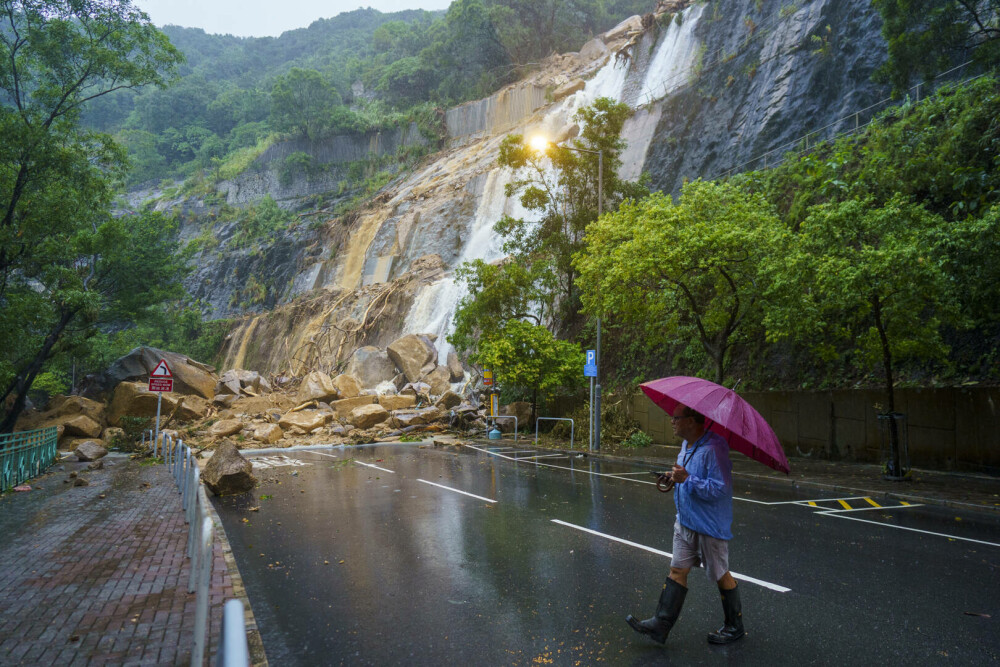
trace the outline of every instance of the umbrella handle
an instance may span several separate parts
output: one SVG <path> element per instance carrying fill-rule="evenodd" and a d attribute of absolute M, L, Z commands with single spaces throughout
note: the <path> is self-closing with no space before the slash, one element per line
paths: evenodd
<path fill-rule="evenodd" d="M 656 486 L 659 491 L 665 493 L 672 491 L 675 482 L 666 474 L 660 474 L 657 479 Z"/>

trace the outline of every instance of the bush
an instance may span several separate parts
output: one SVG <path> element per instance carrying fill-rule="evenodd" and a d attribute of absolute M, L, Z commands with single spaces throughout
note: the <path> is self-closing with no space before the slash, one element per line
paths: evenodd
<path fill-rule="evenodd" d="M 652 440 L 651 436 L 641 430 L 636 429 L 621 442 L 623 447 L 628 448 L 642 448 L 650 446 L 652 444 Z"/>

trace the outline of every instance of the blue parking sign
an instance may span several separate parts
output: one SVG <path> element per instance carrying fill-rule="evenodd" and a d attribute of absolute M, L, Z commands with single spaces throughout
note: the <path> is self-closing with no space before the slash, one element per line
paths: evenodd
<path fill-rule="evenodd" d="M 584 369 L 584 377 L 597 377 L 596 354 L 595 350 L 586 350 L 586 363 Z"/>

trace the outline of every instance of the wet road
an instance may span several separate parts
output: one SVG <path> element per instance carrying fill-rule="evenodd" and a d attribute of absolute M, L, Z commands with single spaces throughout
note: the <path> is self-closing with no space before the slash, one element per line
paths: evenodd
<path fill-rule="evenodd" d="M 261 484 L 252 494 L 214 500 L 235 553 L 271 665 L 473 663 L 478 665 L 707 664 L 994 664 L 1000 659 L 1000 521 L 949 510 L 854 498 L 820 498 L 736 481 L 730 564 L 740 583 L 748 638 L 730 647 L 710 647 L 704 635 L 722 623 L 718 593 L 701 570 L 692 571 L 685 608 L 665 648 L 633 633 L 622 620 L 626 614 L 651 615 L 670 561 L 673 495 L 657 493 L 646 468 L 511 448 L 434 447 L 390 445 L 285 452 L 253 458 Z"/>

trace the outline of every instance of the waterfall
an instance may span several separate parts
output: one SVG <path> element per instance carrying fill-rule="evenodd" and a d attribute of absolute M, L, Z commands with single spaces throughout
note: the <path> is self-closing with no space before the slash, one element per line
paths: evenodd
<path fill-rule="evenodd" d="M 697 60 L 698 47 L 693 33 L 704 6 L 694 5 L 684 12 L 681 25 L 672 22 L 661 34 L 658 46 L 646 72 L 631 72 L 643 78 L 637 101 L 644 103 L 660 98 L 686 83 Z M 477 259 L 492 262 L 502 259 L 501 239 L 493 230 L 494 224 L 505 214 L 524 219 L 531 219 L 531 214 L 523 209 L 516 199 L 507 200 L 504 189 L 513 176 L 508 170 L 495 169 L 490 172 L 456 266 Z M 436 343 L 440 364 L 446 363 L 448 353 L 453 349 L 445 338 L 454 331 L 452 320 L 457 305 L 466 294 L 465 287 L 457 284 L 453 276 L 448 276 L 419 290 L 407 318 L 404 333 L 432 333 L 438 336 Z M 583 89 L 559 102 L 532 126 L 521 130 L 526 135 L 537 132 L 554 137 L 571 123 L 575 112 L 601 96 L 623 101 L 630 73 L 627 64 L 621 64 L 612 56 Z M 629 124 L 623 134 L 630 142 L 624 169 L 632 178 L 637 177 L 659 118 L 658 109 L 654 115 L 642 111 L 636 121 Z"/>
<path fill-rule="evenodd" d="M 645 104 L 653 100 L 662 98 L 686 83 L 691 75 L 698 57 L 698 47 L 694 34 L 694 30 L 706 5 L 694 4 L 681 14 L 682 20 L 680 27 L 672 22 L 661 37 L 656 52 L 643 80 L 643 84 L 638 97 L 638 104 Z"/>

